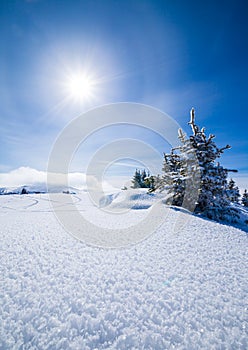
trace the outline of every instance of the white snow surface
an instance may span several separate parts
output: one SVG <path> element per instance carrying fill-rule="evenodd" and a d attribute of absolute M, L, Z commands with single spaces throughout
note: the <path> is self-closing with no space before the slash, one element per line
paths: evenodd
<path fill-rule="evenodd" d="M 248 287 L 247 278 L 248 264 L 247 259 L 248 237 L 244 231 L 199 218 L 182 211 L 168 208 L 168 214 L 163 224 L 150 236 L 142 242 L 124 249 L 105 249 L 92 247 L 75 239 L 62 228 L 56 219 L 49 204 L 48 194 L 0 196 L 1 243 L 0 250 L 0 349 L 76 349 L 80 350 L 99 349 L 162 349 L 188 349 L 248 349 L 247 298 Z M 137 221 L 137 216 L 146 214 L 155 198 L 143 194 L 139 197 L 128 197 L 128 205 L 132 208 L 128 214 L 129 224 Z M 87 193 L 82 193 L 74 196 L 79 208 L 101 224 L 103 219 L 95 206 L 90 206 Z M 115 194 L 102 204 L 121 205 L 120 196 Z M 178 232 L 172 229 L 179 217 L 188 223 Z M 118 216 L 115 225 L 125 226 L 127 218 L 126 214 Z"/>

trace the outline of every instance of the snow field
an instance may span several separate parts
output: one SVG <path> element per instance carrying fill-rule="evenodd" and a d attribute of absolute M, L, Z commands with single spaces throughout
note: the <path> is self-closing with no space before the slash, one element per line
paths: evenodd
<path fill-rule="evenodd" d="M 139 350 L 144 349 L 247 349 L 247 311 L 248 307 L 247 298 L 248 285 L 247 280 L 247 233 L 232 227 L 222 225 L 192 216 L 188 219 L 189 214 L 169 209 L 169 214 L 164 223 L 156 232 L 141 243 L 125 249 L 107 249 L 93 248 L 75 239 L 65 232 L 55 218 L 50 207 L 47 195 L 30 195 L 25 196 L 0 196 L 1 241 L 0 268 L 1 283 L 0 288 L 0 349 L 135 349 Z M 94 207 L 90 207 L 85 194 L 74 196 L 79 208 L 97 218 Z M 179 216 L 189 223 L 179 232 L 173 232 L 172 227 Z M 133 209 L 128 213 L 129 219 L 134 222 L 149 209 L 137 210 Z M 144 208 L 141 200 L 138 207 Z M 123 226 L 120 214 L 118 221 Z"/>

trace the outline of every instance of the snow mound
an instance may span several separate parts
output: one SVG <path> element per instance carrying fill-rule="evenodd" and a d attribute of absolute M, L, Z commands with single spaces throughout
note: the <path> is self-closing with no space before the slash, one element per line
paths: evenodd
<path fill-rule="evenodd" d="M 131 190 L 123 191 L 113 194 L 109 194 L 101 198 L 99 202 L 99 207 L 108 207 L 110 210 L 116 208 L 131 209 L 138 210 L 147 209 L 151 207 L 156 202 L 165 198 L 165 194 L 153 193 L 147 193 L 147 189 L 139 189 L 137 190 Z"/>

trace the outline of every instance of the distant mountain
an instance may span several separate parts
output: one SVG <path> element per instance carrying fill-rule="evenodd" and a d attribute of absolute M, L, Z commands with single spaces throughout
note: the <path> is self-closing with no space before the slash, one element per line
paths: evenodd
<path fill-rule="evenodd" d="M 48 192 L 46 183 L 38 183 L 36 184 L 19 186 L 17 187 L 4 187 L 0 188 L 0 195 L 21 194 L 25 194 L 25 193 L 29 194 L 42 193 L 46 193 Z M 54 193 L 70 193 L 74 194 L 78 192 L 77 191 L 76 189 L 72 187 L 67 187 L 59 185 L 53 185 L 55 186 L 50 187 L 49 192 Z"/>

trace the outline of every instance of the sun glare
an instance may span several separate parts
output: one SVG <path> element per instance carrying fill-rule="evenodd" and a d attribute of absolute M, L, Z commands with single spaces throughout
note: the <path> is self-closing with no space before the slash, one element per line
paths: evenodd
<path fill-rule="evenodd" d="M 86 75 L 82 73 L 78 73 L 80 74 L 71 75 L 68 80 L 67 85 L 67 89 L 69 94 L 71 98 L 77 101 L 82 101 L 91 99 L 94 95 L 94 88 L 95 82 L 91 77 Z"/>

